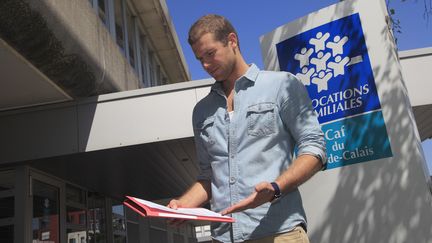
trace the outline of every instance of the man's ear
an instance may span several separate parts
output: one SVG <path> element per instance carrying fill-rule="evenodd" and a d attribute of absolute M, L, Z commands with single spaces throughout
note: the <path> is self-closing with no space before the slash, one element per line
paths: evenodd
<path fill-rule="evenodd" d="M 231 46 L 236 48 L 237 46 L 238 48 L 238 39 L 236 34 L 232 32 L 228 35 L 228 42 Z"/>

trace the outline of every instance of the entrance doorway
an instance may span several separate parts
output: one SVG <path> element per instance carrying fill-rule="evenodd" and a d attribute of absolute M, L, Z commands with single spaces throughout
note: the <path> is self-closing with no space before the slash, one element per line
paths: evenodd
<path fill-rule="evenodd" d="M 64 217 L 61 217 L 61 198 L 62 184 L 55 180 L 32 172 L 30 179 L 31 180 L 30 187 L 30 192 L 32 204 L 32 211 L 31 222 L 32 234 L 31 238 L 33 243 L 43 242 L 60 243 L 62 238 L 61 233 L 61 219 Z"/>

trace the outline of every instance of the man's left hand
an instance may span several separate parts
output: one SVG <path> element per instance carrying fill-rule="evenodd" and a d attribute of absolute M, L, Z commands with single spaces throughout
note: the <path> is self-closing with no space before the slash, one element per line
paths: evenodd
<path fill-rule="evenodd" d="M 269 182 L 261 182 L 255 186 L 255 191 L 249 196 L 245 199 L 230 207 L 222 211 L 221 214 L 224 215 L 230 214 L 252 208 L 255 208 L 259 206 L 272 200 L 274 196 L 274 190 L 272 186 Z"/>

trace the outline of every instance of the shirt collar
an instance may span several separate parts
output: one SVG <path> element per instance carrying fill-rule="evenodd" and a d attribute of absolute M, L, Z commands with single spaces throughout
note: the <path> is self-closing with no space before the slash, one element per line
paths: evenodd
<path fill-rule="evenodd" d="M 251 82 L 255 82 L 258 76 L 260 69 L 253 63 L 249 65 L 249 67 L 243 76 L 240 77 L 236 82 L 236 83 L 241 81 L 245 79 L 251 81 Z M 222 91 L 223 94 L 222 83 L 222 81 L 217 81 L 212 85 L 211 89 L 217 91 Z"/>
<path fill-rule="evenodd" d="M 260 70 L 259 69 L 253 62 L 251 65 L 250 63 L 248 70 L 246 72 L 239 80 L 243 77 L 247 78 L 250 81 L 255 82 L 258 76 Z"/>

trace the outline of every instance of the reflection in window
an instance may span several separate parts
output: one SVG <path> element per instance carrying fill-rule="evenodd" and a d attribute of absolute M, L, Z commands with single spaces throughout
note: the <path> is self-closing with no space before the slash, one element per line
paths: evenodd
<path fill-rule="evenodd" d="M 113 242 L 116 243 L 126 243 L 126 223 L 125 219 L 124 208 L 121 202 L 114 202 L 113 200 L 112 211 L 112 218 Z"/>
<path fill-rule="evenodd" d="M 124 29 L 123 12 L 123 7 L 122 0 L 114 0 L 115 23 L 116 39 L 117 44 L 119 45 L 122 51 L 124 51 L 125 47 L 125 37 L 124 33 L 125 27 Z"/>
<path fill-rule="evenodd" d="M 86 243 L 87 233 L 85 230 L 67 229 L 67 234 L 68 242 L 80 243 L 82 242 Z"/>
<path fill-rule="evenodd" d="M 71 185 L 67 185 L 66 190 L 66 199 L 67 203 L 72 203 L 84 205 L 86 204 L 86 195 L 85 191 L 79 188 L 75 187 Z"/>
<path fill-rule="evenodd" d="M 79 188 L 67 184 L 66 189 L 66 226 L 67 236 L 68 242 L 73 242 L 80 243 L 82 238 L 84 243 L 87 238 L 86 224 L 87 220 L 86 215 L 86 198 L 85 191 Z"/>
<path fill-rule="evenodd" d="M 59 192 L 58 188 L 48 184 L 35 180 L 33 180 L 33 207 L 32 230 L 33 234 L 32 238 L 34 242 L 45 241 L 43 242 L 58 243 L 59 241 Z"/>
<path fill-rule="evenodd" d="M 86 225 L 85 210 L 80 208 L 76 208 L 68 206 L 66 207 L 67 215 L 66 222 L 69 224 L 76 226 L 84 226 Z"/>
<path fill-rule="evenodd" d="M 88 243 L 103 243 L 107 242 L 106 231 L 106 206 L 104 197 L 96 193 L 89 193 L 88 200 Z"/>

